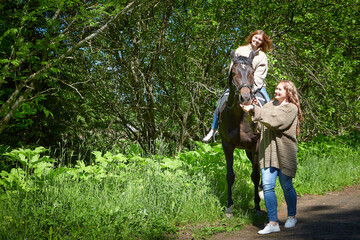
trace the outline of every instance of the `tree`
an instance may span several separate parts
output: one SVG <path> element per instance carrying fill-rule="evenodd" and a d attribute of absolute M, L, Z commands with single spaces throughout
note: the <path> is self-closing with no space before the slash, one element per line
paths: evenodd
<path fill-rule="evenodd" d="M 11 19 L 0 17 L 0 25 L 4 31 L 0 32 L 1 75 L 0 110 L 2 134 L 13 135 L 17 139 L 25 135 L 30 136 L 29 132 L 20 133 L 22 128 L 31 125 L 38 134 L 25 142 L 34 142 L 40 139 L 58 141 L 64 135 L 69 139 L 87 140 L 94 137 L 104 149 L 124 140 L 138 143 L 146 152 L 155 153 L 159 147 L 159 141 L 164 141 L 174 151 L 190 145 L 192 140 L 200 140 L 209 127 L 217 99 L 227 87 L 227 70 L 230 50 L 242 45 L 248 34 L 257 29 L 264 29 L 274 42 L 275 49 L 268 54 L 270 66 L 267 78 L 267 89 L 271 96 L 276 83 L 281 79 L 291 79 L 298 85 L 306 120 L 302 126 L 304 140 L 319 133 L 330 134 L 339 134 L 359 129 L 359 56 L 359 21 L 359 0 L 349 1 L 263 1 L 233 1 L 229 0 L 211 1 L 170 0 L 164 1 L 60 1 L 56 3 L 38 0 L 1 3 L 1 8 Z M 44 119 L 44 114 L 54 117 Z"/>
<path fill-rule="evenodd" d="M 5 88 L 1 93 L 2 105 L 0 109 L 0 133 L 7 127 L 9 127 L 8 123 L 22 104 L 38 98 L 53 90 L 52 88 L 39 89 L 38 85 L 46 82 L 49 75 L 58 73 L 59 71 L 56 67 L 81 46 L 95 37 L 107 27 L 112 22 L 127 11 L 133 5 L 135 1 L 130 3 L 121 11 L 114 8 L 112 3 L 107 3 L 87 0 L 85 4 L 79 1 L 57 1 L 59 2 L 37 0 L 39 1 L 16 1 L 2 2 L 0 7 L 4 10 L 1 21 L 2 29 L 8 28 L 1 33 L 1 47 L 2 59 L 0 63 L 2 68 L 0 82 L 0 86 Z M 58 9 L 56 5 L 60 6 Z"/>
<path fill-rule="evenodd" d="M 360 7 L 359 1 L 296 1 L 283 10 L 287 12 L 278 11 L 276 15 L 281 17 L 272 20 L 275 24 L 272 31 L 276 45 L 272 58 L 274 71 L 270 71 L 270 77 L 277 81 L 280 78 L 286 78 L 295 81 L 299 89 L 306 120 L 303 125 L 303 138 L 309 138 L 319 133 L 326 134 L 341 134 L 353 131 L 359 131 L 359 122 L 358 124 L 360 106 L 359 99 L 360 92 L 359 85 L 360 81 L 359 72 L 359 50 L 358 45 L 360 41 L 357 33 L 360 29 L 359 22 L 360 17 L 359 13 Z"/>
<path fill-rule="evenodd" d="M 199 131 L 205 132 L 204 127 L 211 121 L 204 122 L 205 115 L 213 111 L 217 98 L 226 86 L 225 69 L 229 63 L 228 54 L 240 37 L 236 35 L 235 20 L 225 16 L 235 14 L 238 10 L 225 1 L 208 2 L 190 1 L 149 1 L 147 5 L 134 11 L 124 19 L 117 22 L 93 45 L 100 52 L 106 55 L 98 63 L 96 69 L 101 72 L 103 76 L 114 76 L 109 82 L 101 84 L 109 89 L 99 92 L 104 97 L 106 92 L 116 92 L 110 99 L 101 97 L 96 98 L 105 100 L 102 105 L 112 104 L 111 111 L 117 113 L 112 122 L 113 128 L 120 129 L 116 125 L 121 126 L 129 139 L 138 141 L 144 149 L 152 151 L 156 148 L 156 139 L 165 138 L 175 143 L 180 150 L 189 139 L 194 138 Z M 204 102 L 204 96 L 210 100 Z"/>

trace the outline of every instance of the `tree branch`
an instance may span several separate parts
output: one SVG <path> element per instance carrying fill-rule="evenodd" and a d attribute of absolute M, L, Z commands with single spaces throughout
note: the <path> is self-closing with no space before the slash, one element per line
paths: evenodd
<path fill-rule="evenodd" d="M 82 46 L 86 42 L 94 38 L 101 33 L 111 24 L 115 21 L 122 15 L 126 13 L 138 0 L 135 0 L 130 3 L 107 22 L 103 26 L 93 33 L 77 43 L 77 44 L 69 49 L 59 57 L 42 68 L 38 71 L 32 74 L 25 80 L 21 82 L 13 93 L 8 99 L 1 107 L 0 112 L 0 116 L 6 116 L 1 119 L 0 124 L 0 133 L 3 131 L 6 125 L 13 115 L 15 111 L 26 98 L 30 90 L 26 89 L 22 95 L 21 93 L 24 87 L 36 79 L 42 74 L 48 71 L 52 67 L 60 63 L 67 57 Z"/>

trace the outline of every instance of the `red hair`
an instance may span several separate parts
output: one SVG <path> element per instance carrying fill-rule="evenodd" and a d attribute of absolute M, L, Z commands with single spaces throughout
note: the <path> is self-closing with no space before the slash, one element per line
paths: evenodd
<path fill-rule="evenodd" d="M 298 110 L 298 114 L 297 131 L 297 136 L 300 132 L 299 122 L 300 120 L 302 121 L 304 120 L 302 112 L 300 106 L 300 100 L 298 94 L 298 92 L 295 85 L 292 81 L 287 80 L 283 80 L 278 83 L 279 84 L 277 85 L 282 84 L 285 91 L 286 91 L 288 98 L 287 100 L 291 103 L 295 104 L 297 106 Z"/>
<path fill-rule="evenodd" d="M 246 41 L 248 44 L 251 43 L 252 37 L 255 35 L 262 35 L 263 39 L 263 41 L 261 45 L 258 47 L 260 47 L 262 51 L 266 53 L 267 51 L 272 49 L 272 42 L 266 33 L 262 30 L 257 30 L 253 32 L 246 38 Z"/>

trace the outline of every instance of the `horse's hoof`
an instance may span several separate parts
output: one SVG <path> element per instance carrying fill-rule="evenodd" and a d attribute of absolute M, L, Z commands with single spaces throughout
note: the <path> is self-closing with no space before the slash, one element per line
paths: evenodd
<path fill-rule="evenodd" d="M 264 193 L 262 189 L 260 192 L 259 190 L 259 195 L 260 199 L 264 200 Z"/>
<path fill-rule="evenodd" d="M 228 209 L 227 207 L 226 216 L 229 220 L 232 216 L 233 218 L 233 214 L 232 209 L 233 205 L 231 205 Z"/>

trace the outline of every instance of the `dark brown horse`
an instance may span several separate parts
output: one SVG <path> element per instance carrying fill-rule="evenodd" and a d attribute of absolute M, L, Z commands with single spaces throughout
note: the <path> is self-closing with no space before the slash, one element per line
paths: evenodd
<path fill-rule="evenodd" d="M 252 172 L 251 177 L 254 184 L 254 193 L 255 209 L 260 211 L 260 205 L 259 207 L 260 198 L 258 192 L 260 177 L 258 161 L 258 153 L 259 135 L 254 132 L 247 119 L 248 114 L 243 111 L 239 104 L 250 104 L 254 96 L 252 90 L 254 80 L 253 79 L 254 70 L 252 66 L 252 61 L 255 54 L 252 50 L 249 57 L 235 56 L 234 50 L 231 51 L 232 64 L 229 75 L 228 82 L 229 88 L 230 90 L 227 103 L 223 110 L 221 112 L 219 118 L 219 129 L 223 150 L 226 158 L 227 166 L 227 181 L 228 189 L 227 212 L 231 217 L 233 204 L 232 195 L 232 186 L 235 180 L 235 176 L 233 168 L 233 155 L 235 148 L 245 149 L 246 153 L 252 164 Z"/>

